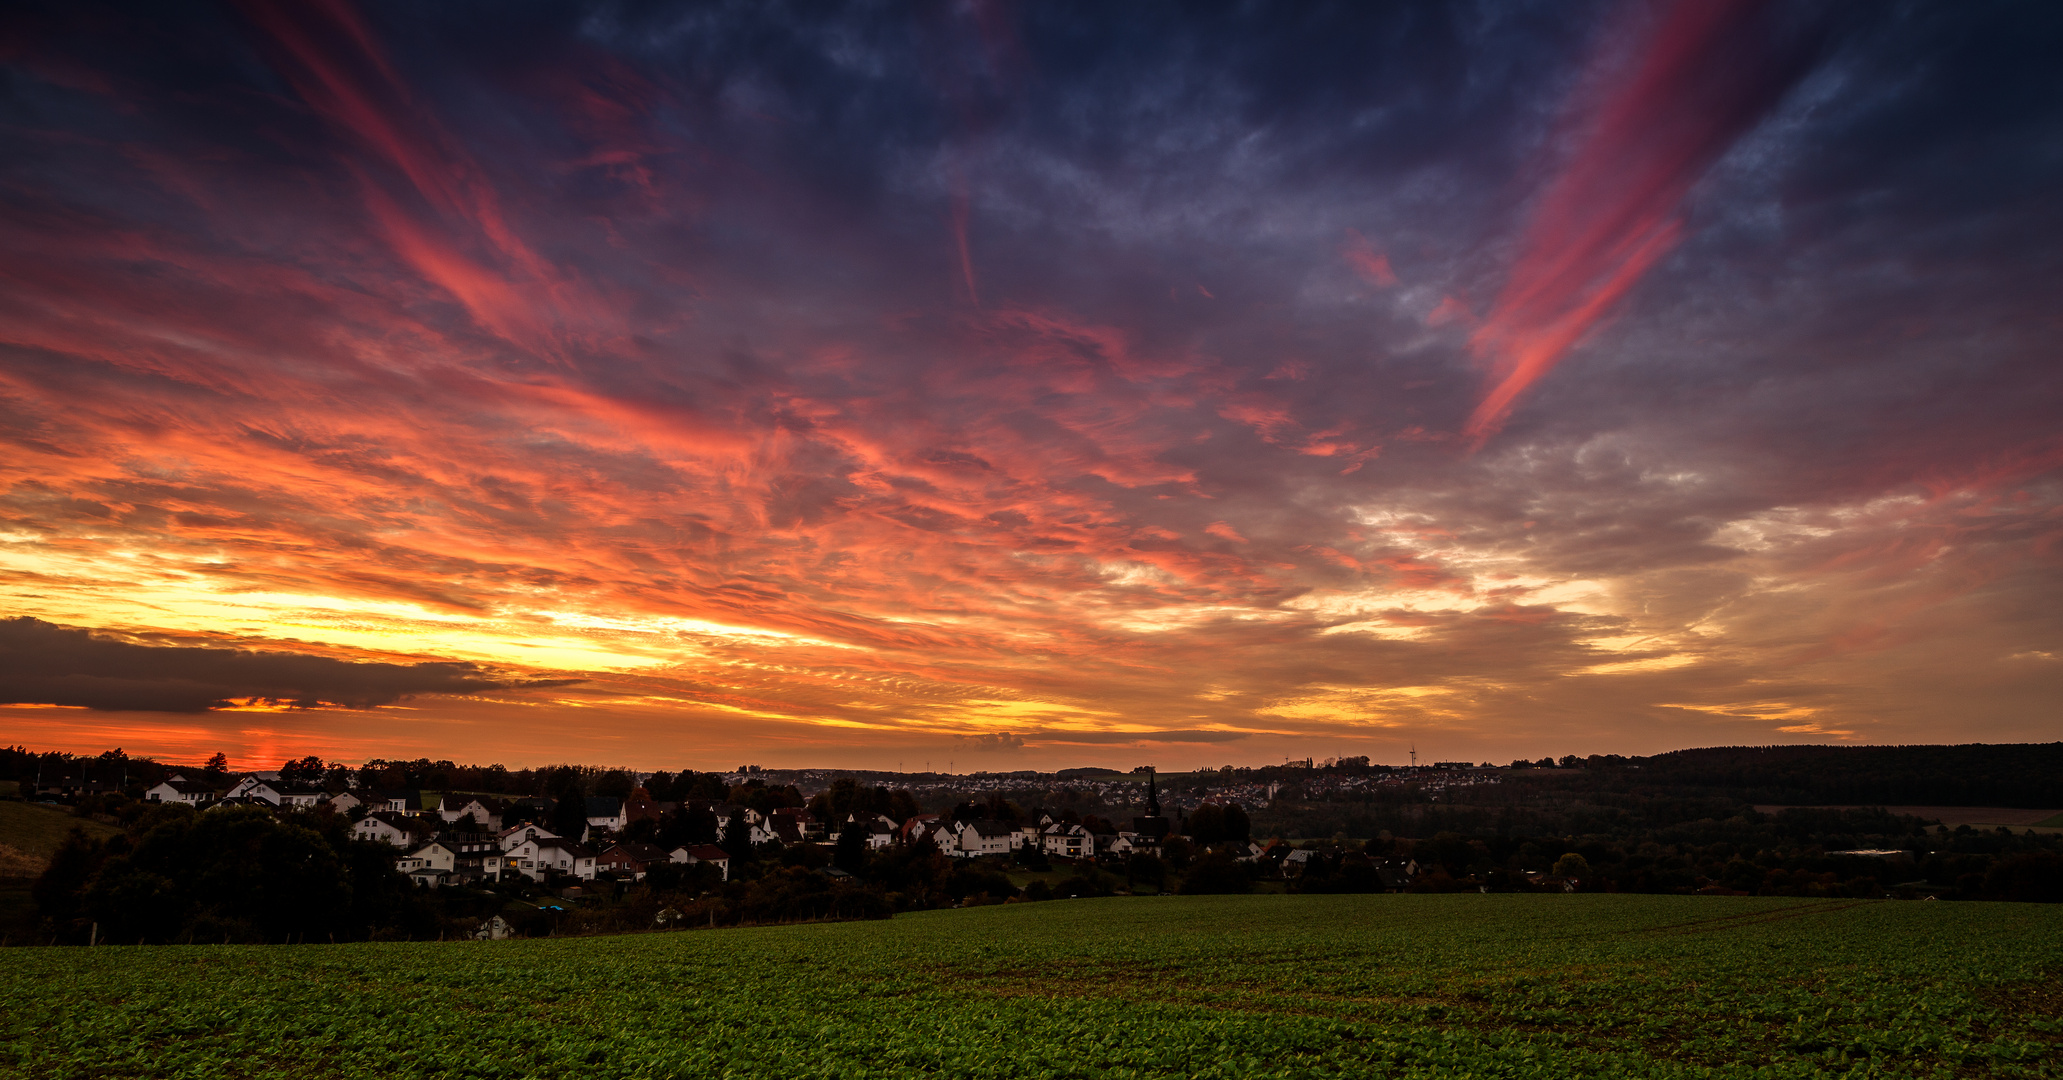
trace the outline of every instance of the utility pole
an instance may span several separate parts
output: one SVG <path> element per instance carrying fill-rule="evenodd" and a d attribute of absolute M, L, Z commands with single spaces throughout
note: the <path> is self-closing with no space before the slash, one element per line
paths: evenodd
<path fill-rule="evenodd" d="M 1416 760 L 1415 741 L 1412 745 L 1410 753 L 1411 759 L 1411 764 L 1414 769 L 1416 766 Z"/>

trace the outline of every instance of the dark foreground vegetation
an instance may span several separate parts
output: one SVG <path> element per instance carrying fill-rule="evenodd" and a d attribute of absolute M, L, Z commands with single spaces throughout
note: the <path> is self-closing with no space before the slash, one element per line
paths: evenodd
<path fill-rule="evenodd" d="M 0 973 L 0 1075 L 31 1078 L 159 1076 L 438 1077 L 1134 1077 L 1726 1077 L 2035 1078 L 2063 1076 L 2063 1007 L 2054 986 L 2063 951 L 2063 908 L 2051 906 L 1648 896 L 1474 895 L 1139 897 L 916 913 L 885 921 L 559 940 L 12 950 Z"/>
<path fill-rule="evenodd" d="M 2010 747 L 1712 749 L 1641 759 L 1573 757 L 1512 767 L 1387 770 L 1355 760 L 1317 767 L 1201 772 L 1164 778 L 1174 835 L 1139 851 L 1068 860 L 1030 846 L 1009 855 L 949 859 L 927 841 L 871 850 L 851 821 L 879 814 L 899 823 L 930 811 L 943 819 L 1020 824 L 1048 819 L 1112 834 L 1139 813 L 1139 783 L 1027 774 L 908 778 L 910 787 L 770 772 L 645 774 L 569 767 L 514 772 L 417 761 L 342 768 L 308 758 L 279 771 L 342 791 L 380 784 L 500 780 L 539 793 L 510 814 L 580 836 L 586 796 L 619 792 L 661 809 L 593 843 L 714 844 L 720 813 L 799 811 L 819 827 L 818 840 L 750 844 L 743 828 L 728 830 L 729 870 L 667 863 L 590 880 L 505 878 L 425 890 L 397 870 L 394 846 L 350 838 L 356 813 L 229 806 L 202 810 L 142 802 L 141 791 L 165 771 L 156 762 L 10 752 L 1 759 L 24 800 L 0 819 L 0 942 L 22 943 L 316 942 L 469 937 L 497 919 L 508 936 L 554 936 L 823 920 L 870 919 L 924 909 L 1144 893 L 1599 892 L 2063 902 L 2063 836 L 2053 831 L 1944 825 L 1871 807 L 1754 808 L 1765 801 L 1870 796 L 2041 806 L 2063 768 L 2058 746 Z M 114 761 L 125 781 L 61 798 L 35 791 L 36 776 L 81 775 Z M 16 832 L 31 817 L 45 842 L 40 849 Z M 62 840 L 64 815 L 80 830 Z"/>

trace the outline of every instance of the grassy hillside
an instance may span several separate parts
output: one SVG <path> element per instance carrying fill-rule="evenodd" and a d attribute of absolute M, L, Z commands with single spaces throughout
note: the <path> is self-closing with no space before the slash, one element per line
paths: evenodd
<path fill-rule="evenodd" d="M 926 913 L 884 921 L 582 939 L 412 944 L 8 950 L 0 978 L 0 1075 L 819 1077 L 1697 1076 L 2056 1076 L 2062 1073 L 2063 906 L 1585 895 L 1122 897 Z"/>
<path fill-rule="evenodd" d="M 117 827 L 73 816 L 69 810 L 15 801 L 0 801 L 0 844 L 41 859 L 48 859 L 73 827 L 83 828 L 91 836 L 112 836 L 123 831 Z"/>

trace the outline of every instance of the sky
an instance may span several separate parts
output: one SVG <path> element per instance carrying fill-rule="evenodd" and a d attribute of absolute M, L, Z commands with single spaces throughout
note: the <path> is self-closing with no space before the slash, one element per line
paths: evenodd
<path fill-rule="evenodd" d="M 265 765 L 302 755 L 677 767 L 1016 768 L 1261 765 L 1304 756 L 1491 760 L 1745 744 L 2053 741 L 2063 735 L 2063 6 L 1664 0 L 1361 4 L 230 2 L 11 3 L 0 38 L 0 742 Z"/>

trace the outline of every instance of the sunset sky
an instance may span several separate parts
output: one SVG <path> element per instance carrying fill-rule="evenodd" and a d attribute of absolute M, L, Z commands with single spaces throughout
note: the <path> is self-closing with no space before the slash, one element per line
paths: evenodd
<path fill-rule="evenodd" d="M 2063 5 L 1656 2 L 1341 4 L 164 2 L 64 2 L 12 4 L 0 27 L 0 617 L 0 742 L 272 766 L 288 755 L 712 768 L 742 764 L 947 770 L 1260 764 L 1307 756 L 1486 760 L 1785 742 L 2055 741 L 2063 722 Z"/>

